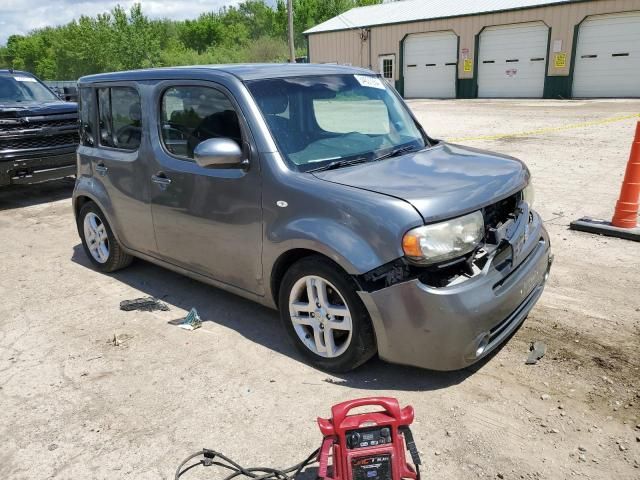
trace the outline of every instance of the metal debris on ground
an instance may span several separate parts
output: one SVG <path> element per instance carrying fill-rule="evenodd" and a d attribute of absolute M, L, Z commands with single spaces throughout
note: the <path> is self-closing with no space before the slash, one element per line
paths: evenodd
<path fill-rule="evenodd" d="M 159 310 L 162 311 L 168 311 L 169 307 L 164 303 L 154 297 L 145 297 L 129 300 L 125 300 L 120 303 L 120 309 L 124 311 L 131 311 L 135 310 L 142 311 L 146 311 L 150 312 Z"/>
<path fill-rule="evenodd" d="M 535 364 L 545 355 L 547 347 L 545 343 L 540 341 L 536 341 L 531 343 L 530 348 L 530 353 L 525 363 L 528 365 L 532 365 Z"/>
<path fill-rule="evenodd" d="M 202 321 L 196 309 L 192 308 L 184 320 L 178 327 L 188 330 L 194 330 L 201 327 Z"/>

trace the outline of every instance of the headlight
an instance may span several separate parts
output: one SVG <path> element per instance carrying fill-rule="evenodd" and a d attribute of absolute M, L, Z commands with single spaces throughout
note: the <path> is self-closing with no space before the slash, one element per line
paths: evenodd
<path fill-rule="evenodd" d="M 405 255 L 411 259 L 422 264 L 432 264 L 462 256 L 474 250 L 484 237 L 484 220 L 481 212 L 477 211 L 470 214 L 446 221 L 413 229 L 405 234 L 402 244 Z"/>
<path fill-rule="evenodd" d="M 522 192 L 523 197 L 523 201 L 527 203 L 530 209 L 531 208 L 532 208 L 534 203 L 535 197 L 535 193 L 534 189 L 533 184 L 530 180 L 527 186 L 526 186 Z"/>

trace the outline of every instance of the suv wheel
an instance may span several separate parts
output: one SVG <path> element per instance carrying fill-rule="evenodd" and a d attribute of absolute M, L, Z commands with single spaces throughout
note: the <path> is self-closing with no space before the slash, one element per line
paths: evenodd
<path fill-rule="evenodd" d="M 103 214 L 94 202 L 88 202 L 82 207 L 78 216 L 77 225 L 85 253 L 96 268 L 104 272 L 112 272 L 123 268 L 129 265 L 132 261 L 133 257 L 125 253 L 121 246 L 115 238 L 111 229 Z"/>
<path fill-rule="evenodd" d="M 327 260 L 320 257 L 307 257 L 294 264 L 286 273 L 282 281 L 279 294 L 279 304 L 282 321 L 294 344 L 304 357 L 313 365 L 327 371 L 342 372 L 353 370 L 371 358 L 376 352 L 374 335 L 368 313 L 356 292 L 356 286 L 352 279 Z"/>

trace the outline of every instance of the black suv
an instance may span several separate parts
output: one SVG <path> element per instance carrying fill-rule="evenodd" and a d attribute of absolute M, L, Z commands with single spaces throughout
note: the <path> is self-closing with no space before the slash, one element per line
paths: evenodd
<path fill-rule="evenodd" d="M 0 70 L 0 187 L 15 183 L 30 183 L 76 175 L 76 150 L 78 143 L 78 125 L 77 104 L 61 100 L 37 78 L 26 72 L 11 70 Z"/>

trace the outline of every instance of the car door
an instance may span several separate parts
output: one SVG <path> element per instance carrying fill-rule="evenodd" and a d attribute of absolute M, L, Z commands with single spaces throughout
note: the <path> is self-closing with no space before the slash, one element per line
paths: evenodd
<path fill-rule="evenodd" d="M 260 165 L 246 122 L 233 97 L 222 86 L 209 82 L 182 82 L 170 81 L 158 85 L 155 94 L 157 108 L 155 112 L 158 128 L 153 131 L 158 140 L 153 142 L 154 151 L 153 168 L 150 175 L 152 212 L 158 250 L 164 260 L 224 283 L 258 294 L 263 294 L 261 278 L 262 221 Z M 231 138 L 238 143 L 249 161 L 246 168 L 203 168 L 193 160 L 193 152 L 198 143 L 209 138 Z"/>
<path fill-rule="evenodd" d="M 156 249 L 151 213 L 150 192 L 147 182 L 148 140 L 143 132 L 146 125 L 142 118 L 142 103 L 139 86 L 131 83 L 118 83 L 116 84 L 100 84 L 93 87 L 83 87 L 80 92 L 81 100 L 81 125 L 95 122 L 96 128 L 90 135 L 83 135 L 81 154 L 90 160 L 93 181 L 100 186 L 94 190 L 102 193 L 103 198 L 98 198 L 111 218 L 112 225 L 121 242 L 128 248 L 152 255 Z"/>

